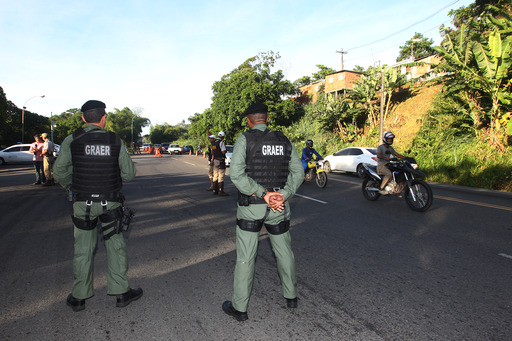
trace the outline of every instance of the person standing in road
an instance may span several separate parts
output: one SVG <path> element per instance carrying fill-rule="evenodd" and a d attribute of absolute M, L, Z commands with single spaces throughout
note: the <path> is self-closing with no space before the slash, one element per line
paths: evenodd
<path fill-rule="evenodd" d="M 44 143 L 39 135 L 35 135 L 34 138 L 35 140 L 30 147 L 29 150 L 33 155 L 33 161 L 36 177 L 36 181 L 32 184 L 37 185 L 42 184 L 46 182 L 46 180 L 43 168 L 43 158 L 42 154 Z"/>
<path fill-rule="evenodd" d="M 212 191 L 214 190 L 213 179 L 213 171 L 212 152 L 212 145 L 215 140 L 216 140 L 216 136 L 212 134 L 208 136 L 210 143 L 208 147 L 207 155 L 208 161 L 208 175 L 210 182 L 210 187 L 206 190 L 208 191 Z"/>
<path fill-rule="evenodd" d="M 93 255 L 96 247 L 98 234 L 98 219 L 100 223 L 100 232 L 105 242 L 108 262 L 107 283 L 107 295 L 117 295 L 116 307 L 124 307 L 143 296 L 142 288 L 130 289 L 127 277 L 127 257 L 126 246 L 123 235 L 118 230 L 119 221 L 122 215 L 121 203 L 124 199 L 121 190 L 123 182 L 132 180 L 136 173 L 135 167 L 122 140 L 116 134 L 104 130 L 106 120 L 105 103 L 95 100 L 89 100 L 81 108 L 83 121 L 87 124 L 85 128 L 81 128 L 65 138 L 54 166 L 54 176 L 61 186 L 71 189 L 76 194 L 73 206 L 74 241 L 74 256 L 73 263 L 74 281 L 71 294 L 67 297 L 66 303 L 75 311 L 85 310 L 85 300 L 93 296 Z"/>
<path fill-rule="evenodd" d="M 44 142 L 42 153 L 43 157 L 43 167 L 46 180 L 44 186 L 50 186 L 54 184 L 53 171 L 53 165 L 55 160 L 54 157 L 54 144 L 49 138 L 47 133 L 43 133 L 41 136 Z"/>
<path fill-rule="evenodd" d="M 291 245 L 291 236 L 289 231 L 290 219 L 290 207 L 287 199 L 293 196 L 303 181 L 303 168 L 297 152 L 289 140 L 280 132 L 269 130 L 266 124 L 268 120 L 268 107 L 258 102 L 249 106 L 245 112 L 250 130 L 241 135 L 236 141 L 230 167 L 230 177 L 239 192 L 237 210 L 236 245 L 237 258 L 234 273 L 232 301 L 225 301 L 222 306 L 224 312 L 239 321 L 248 320 L 247 309 L 253 285 L 255 261 L 260 231 L 263 225 L 266 227 L 277 262 L 277 267 L 282 285 L 282 293 L 287 303 L 287 308 L 297 308 L 297 300 L 295 260 Z"/>
<path fill-rule="evenodd" d="M 211 145 L 212 150 L 213 172 L 213 194 L 221 196 L 225 196 L 229 195 L 224 190 L 224 179 L 226 166 L 225 161 L 225 155 L 227 151 L 224 141 L 225 135 L 224 131 L 220 131 L 217 138 Z"/>

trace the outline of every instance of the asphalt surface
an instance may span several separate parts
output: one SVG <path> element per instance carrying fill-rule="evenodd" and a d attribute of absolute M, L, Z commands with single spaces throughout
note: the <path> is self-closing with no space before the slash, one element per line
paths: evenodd
<path fill-rule="evenodd" d="M 137 177 L 123 188 L 129 206 L 137 210 L 135 221 L 127 237 L 130 285 L 144 288 L 144 297 L 124 308 L 115 308 L 115 298 L 106 295 L 106 255 L 104 246 L 99 242 L 95 262 L 95 296 L 87 300 L 85 311 L 74 313 L 64 302 L 72 287 L 73 232 L 70 218 L 71 208 L 63 188 L 34 186 L 33 168 L 24 164 L 0 166 L 0 340 L 510 340 L 512 333 L 512 194 L 433 184 L 434 202 L 428 212 L 420 213 L 410 210 L 403 199 L 387 197 L 369 203 L 361 194 L 361 180 L 354 176 L 330 173 L 327 188 L 320 189 L 312 182 L 305 182 L 292 200 L 292 244 L 297 264 L 299 308 L 286 309 L 270 244 L 264 229 L 260 238 L 254 287 L 248 310 L 249 320 L 239 323 L 222 312 L 222 302 L 231 298 L 235 252 L 236 190 L 227 177 L 226 187 L 229 197 L 217 197 L 206 191 L 208 184 L 206 159 L 189 156 L 165 156 L 136 155 Z"/>

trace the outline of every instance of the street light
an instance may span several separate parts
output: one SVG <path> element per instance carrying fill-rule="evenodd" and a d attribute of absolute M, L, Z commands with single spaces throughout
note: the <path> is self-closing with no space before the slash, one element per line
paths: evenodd
<path fill-rule="evenodd" d="M 24 143 L 24 112 L 26 108 L 26 104 L 32 99 L 38 97 L 44 98 L 45 96 L 46 95 L 43 95 L 39 96 L 34 96 L 28 99 L 24 104 L 22 108 L 22 137 L 21 142 Z"/>

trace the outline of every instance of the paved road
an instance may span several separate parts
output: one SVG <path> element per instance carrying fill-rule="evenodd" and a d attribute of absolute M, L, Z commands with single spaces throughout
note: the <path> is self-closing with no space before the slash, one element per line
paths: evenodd
<path fill-rule="evenodd" d="M 367 202 L 362 195 L 358 177 L 329 173 L 329 183 L 323 191 L 307 181 L 292 200 L 292 239 L 297 262 L 299 309 L 288 310 L 281 296 L 275 263 L 266 234 L 261 236 L 254 289 L 249 308 L 249 320 L 243 323 L 236 322 L 221 311 L 221 303 L 231 296 L 235 251 L 234 239 L 235 189 L 228 179 L 226 189 L 232 196 L 221 198 L 207 193 L 206 160 L 190 156 L 168 156 L 154 158 L 148 155 L 136 155 L 138 177 L 124 187 L 129 205 L 137 209 L 136 221 L 127 238 L 131 286 L 145 289 L 143 298 L 124 308 L 115 308 L 115 298 L 106 295 L 106 256 L 104 246 L 99 244 L 95 265 L 95 296 L 87 301 L 85 311 L 74 313 L 64 304 L 72 284 L 73 237 L 70 218 L 71 210 L 62 188 L 32 186 L 33 170 L 28 166 L 4 166 L 0 167 L 0 336 L 1 340 L 466 340 L 509 340 L 512 333 L 512 195 L 434 185 L 435 201 L 426 213 L 412 212 L 401 198 L 382 198 L 375 202 Z"/>

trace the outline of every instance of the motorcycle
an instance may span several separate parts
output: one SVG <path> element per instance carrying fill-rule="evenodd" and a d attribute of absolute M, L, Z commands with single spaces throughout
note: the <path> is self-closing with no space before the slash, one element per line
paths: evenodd
<path fill-rule="evenodd" d="M 319 160 L 317 161 L 313 160 L 309 160 L 311 161 L 308 161 L 308 167 L 305 174 L 304 181 L 310 181 L 314 179 L 316 180 L 316 183 L 319 188 L 323 188 L 326 186 L 327 182 L 327 177 L 326 172 L 321 168 L 323 161 Z"/>
<path fill-rule="evenodd" d="M 420 212 L 426 211 L 432 205 L 433 195 L 430 186 L 423 180 L 415 178 L 415 175 L 421 177 L 427 177 L 418 167 L 416 161 L 412 158 L 407 157 L 405 160 L 391 161 L 387 165 L 392 172 L 393 176 L 384 189 L 389 195 L 404 196 L 407 204 L 412 210 Z M 365 163 L 363 167 L 365 178 L 362 184 L 362 191 L 365 198 L 370 201 L 375 201 L 381 196 L 380 187 L 382 180 L 381 176 L 377 174 L 376 166 Z"/>

